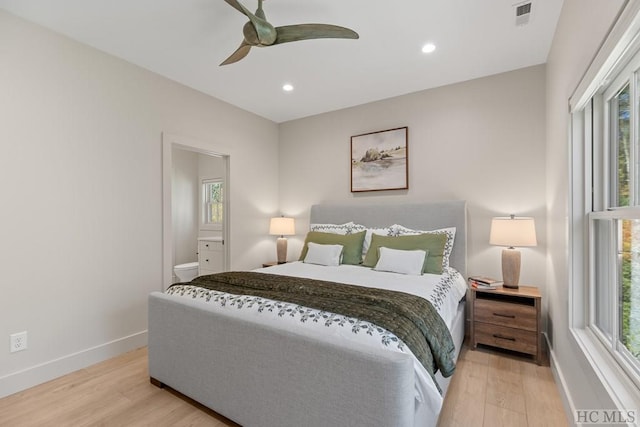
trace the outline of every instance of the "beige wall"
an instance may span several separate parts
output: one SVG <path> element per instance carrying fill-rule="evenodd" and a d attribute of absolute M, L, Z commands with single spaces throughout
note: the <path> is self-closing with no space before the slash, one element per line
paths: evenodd
<path fill-rule="evenodd" d="M 547 101 L 546 105 L 547 127 L 547 179 L 546 200 L 548 223 L 547 234 L 548 242 L 547 277 L 548 333 L 553 346 L 553 356 L 561 379 L 565 383 L 571 409 L 612 408 L 613 404 L 577 346 L 569 331 L 568 314 L 569 277 L 568 264 L 568 207 L 570 191 L 568 179 L 569 127 L 568 100 L 596 53 L 624 2 L 620 0 L 603 1 L 599 0 L 565 0 L 563 8 L 547 63 Z"/>
<path fill-rule="evenodd" d="M 199 156 L 205 156 L 199 153 L 182 149 L 174 148 L 172 152 L 172 220 L 173 242 L 173 258 L 172 265 L 182 264 L 197 261 L 197 243 L 199 224 L 200 189 L 199 182 Z"/>
<path fill-rule="evenodd" d="M 491 216 L 511 214 L 535 216 L 539 245 L 535 248 L 523 248 L 522 282 L 544 286 L 546 242 L 545 235 L 545 66 L 541 65 L 502 74 L 419 92 L 369 104 L 285 123 L 280 125 L 280 205 L 284 213 L 298 217 L 298 236 L 290 241 L 289 259 L 297 256 L 308 225 L 308 209 L 311 204 L 328 201 L 370 202 L 376 200 L 392 203 L 414 200 L 467 200 L 469 214 L 468 273 L 501 276 L 500 259 L 501 248 L 489 246 L 488 240 Z M 350 189 L 350 136 L 407 125 L 409 129 L 409 190 L 351 194 Z"/>
<path fill-rule="evenodd" d="M 162 133 L 190 136 L 211 145 L 212 149 L 231 155 L 231 211 L 236 213 L 231 224 L 232 268 L 254 268 L 269 258 L 274 245 L 267 235 L 269 217 L 277 212 L 278 186 L 278 128 L 276 124 L 0 11 L 0 115 L 1 119 L 0 192 L 3 202 L 0 212 L 0 255 L 3 276 L 0 285 L 0 358 L 0 396 L 146 343 L 148 293 L 162 288 Z M 7 352 L 9 334 L 25 330 L 29 332 L 27 351 L 11 354 Z"/>

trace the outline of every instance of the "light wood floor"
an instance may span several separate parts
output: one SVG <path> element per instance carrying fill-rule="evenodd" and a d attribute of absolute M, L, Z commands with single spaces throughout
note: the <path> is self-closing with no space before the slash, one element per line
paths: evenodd
<path fill-rule="evenodd" d="M 568 425 L 560 395 L 549 366 L 539 366 L 534 363 L 521 358 L 480 348 L 474 352 L 465 346 L 462 350 L 440 414 L 439 427 L 457 426 L 472 427 L 532 427 L 536 426 L 549 427 L 562 427 Z"/>
<path fill-rule="evenodd" d="M 0 426 L 149 426 L 203 426 L 220 427 L 237 425 L 211 411 L 169 390 L 157 388 L 149 383 L 146 347 L 137 350 L 16 394 L 0 399 Z M 502 355 L 483 351 L 471 351 L 464 347 L 444 403 L 439 426 L 492 426 L 567 426 L 560 398 L 549 368 Z"/>

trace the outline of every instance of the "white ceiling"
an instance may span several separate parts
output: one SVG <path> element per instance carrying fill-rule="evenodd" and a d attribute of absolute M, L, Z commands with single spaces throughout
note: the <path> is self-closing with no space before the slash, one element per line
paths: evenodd
<path fill-rule="evenodd" d="M 514 5 L 522 0 L 265 0 L 264 9 L 268 19 L 274 26 L 304 23 L 323 23 L 346 26 L 360 33 L 360 40 L 311 40 L 253 49 L 243 61 L 222 67 L 218 65 L 238 47 L 242 39 L 242 27 L 248 19 L 221 0 L 0 0 L 0 8 L 220 99 L 276 122 L 281 122 L 546 62 L 563 0 L 533 0 L 531 20 L 527 26 L 516 27 Z M 428 55 L 420 51 L 425 42 L 435 42 L 438 50 Z M 257 8 L 257 0 L 239 0 L 250 10 Z M 282 89 L 283 83 L 291 83 L 296 89 L 286 94 Z"/>

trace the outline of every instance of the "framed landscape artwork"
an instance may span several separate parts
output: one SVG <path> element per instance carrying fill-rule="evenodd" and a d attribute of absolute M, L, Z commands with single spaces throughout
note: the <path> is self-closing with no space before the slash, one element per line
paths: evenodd
<path fill-rule="evenodd" d="M 357 192 L 391 190 L 408 189 L 408 127 L 403 127 L 359 135 L 351 136 L 351 192 Z"/>

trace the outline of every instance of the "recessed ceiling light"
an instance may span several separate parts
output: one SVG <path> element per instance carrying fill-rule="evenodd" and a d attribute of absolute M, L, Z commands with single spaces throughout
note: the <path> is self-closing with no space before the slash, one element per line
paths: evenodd
<path fill-rule="evenodd" d="M 436 50 L 436 46 L 432 43 L 426 43 L 422 48 L 422 52 L 425 53 L 430 53 Z"/>
<path fill-rule="evenodd" d="M 293 91 L 294 88 L 292 84 L 286 83 L 288 84 L 284 84 L 282 88 L 285 92 L 289 92 Z"/>

